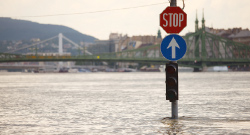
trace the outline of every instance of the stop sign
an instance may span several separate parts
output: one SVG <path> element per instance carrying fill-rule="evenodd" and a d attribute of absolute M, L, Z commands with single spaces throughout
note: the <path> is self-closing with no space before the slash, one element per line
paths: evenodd
<path fill-rule="evenodd" d="M 179 33 L 186 27 L 187 23 L 187 14 L 179 7 L 167 7 L 160 15 L 160 26 L 168 33 Z"/>

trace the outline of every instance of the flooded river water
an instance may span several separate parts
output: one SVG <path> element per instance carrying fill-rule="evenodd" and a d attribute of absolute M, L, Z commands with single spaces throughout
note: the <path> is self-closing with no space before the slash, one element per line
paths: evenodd
<path fill-rule="evenodd" d="M 171 103 L 165 100 L 165 73 L 150 73 L 133 72 L 129 73 L 82 73 L 50 74 L 42 73 L 38 74 L 20 73 L 0 73 L 0 135 L 19 134 L 31 135 L 36 134 L 103 134 L 139 134 L 158 134 L 202 135 L 206 134 L 217 135 L 215 134 L 225 135 L 250 134 L 250 72 L 215 72 L 199 73 L 183 72 L 179 73 L 179 120 L 170 120 L 171 112 Z"/>

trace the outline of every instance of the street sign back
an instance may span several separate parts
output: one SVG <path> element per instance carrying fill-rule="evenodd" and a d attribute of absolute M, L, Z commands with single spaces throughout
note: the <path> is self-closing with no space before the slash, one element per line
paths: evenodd
<path fill-rule="evenodd" d="M 187 14 L 179 7 L 167 7 L 160 15 L 160 26 L 168 33 L 179 33 L 186 27 L 187 23 Z"/>
<path fill-rule="evenodd" d="M 161 52 L 163 56 L 167 59 L 171 61 L 176 61 L 180 59 L 185 55 L 187 48 L 185 40 L 180 36 L 175 34 L 171 34 L 171 35 L 165 37 L 162 42 L 161 45 Z"/>

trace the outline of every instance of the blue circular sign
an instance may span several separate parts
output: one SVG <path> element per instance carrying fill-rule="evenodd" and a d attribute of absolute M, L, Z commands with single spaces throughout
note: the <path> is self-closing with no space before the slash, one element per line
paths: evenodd
<path fill-rule="evenodd" d="M 161 45 L 161 52 L 163 56 L 167 59 L 171 61 L 176 61 L 180 59 L 185 55 L 187 48 L 185 40 L 180 36 L 175 34 L 171 34 L 171 35 L 165 37 L 162 42 Z"/>

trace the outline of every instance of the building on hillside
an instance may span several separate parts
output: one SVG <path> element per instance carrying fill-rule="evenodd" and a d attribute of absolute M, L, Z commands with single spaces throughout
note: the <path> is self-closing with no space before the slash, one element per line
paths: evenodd
<path fill-rule="evenodd" d="M 148 46 L 153 45 L 160 44 L 162 40 L 161 33 L 159 29 L 158 32 L 156 36 L 152 35 L 148 35 L 140 36 L 142 35 L 129 37 L 126 35 L 122 36 L 120 33 L 120 35 L 116 33 L 111 33 L 110 36 L 110 40 L 114 40 L 116 45 L 116 51 L 118 52 L 126 50 L 131 50 Z M 138 63 L 118 63 L 116 64 L 120 67 L 128 68 L 129 67 L 138 67 Z M 116 39 L 118 40 L 115 40 Z"/>
<path fill-rule="evenodd" d="M 236 42 L 239 42 L 244 44 L 250 46 L 250 32 L 247 28 L 246 30 L 243 30 L 236 34 L 231 34 L 229 37 L 230 39 Z"/>
<path fill-rule="evenodd" d="M 140 36 L 135 36 L 129 37 L 128 35 L 124 35 L 116 33 L 110 33 L 109 37 L 109 41 L 112 41 L 115 45 L 115 52 L 123 51 L 123 50 L 140 48 L 142 46 L 146 46 L 151 45 L 160 44 L 162 40 L 162 38 L 160 30 L 158 30 L 157 36 L 149 35 L 142 35 L 144 36 L 138 35 Z"/>
<path fill-rule="evenodd" d="M 160 44 L 162 40 L 162 38 L 158 38 L 155 36 L 150 35 L 147 35 L 143 36 L 135 36 L 123 38 L 123 39 L 119 41 L 118 45 L 119 47 L 119 51 L 128 50 L 134 49 L 141 48 L 141 46 L 148 46 L 153 45 Z"/>
<path fill-rule="evenodd" d="M 94 44 L 93 42 L 93 44 L 88 46 L 87 50 L 93 54 L 97 54 L 108 53 L 115 52 L 115 44 L 113 40 L 96 40 Z"/>
<path fill-rule="evenodd" d="M 119 42 L 126 39 L 128 36 L 126 35 L 123 36 L 122 34 L 114 33 L 110 33 L 109 38 L 109 40 L 113 42 L 115 46 L 115 52 L 118 52 L 122 50 L 120 49 L 119 48 Z"/>
<path fill-rule="evenodd" d="M 108 40 L 96 40 L 93 44 L 88 46 L 87 49 L 87 50 L 93 54 L 97 54 L 115 52 L 119 52 L 125 50 L 130 50 L 139 48 L 152 45 L 159 44 L 160 44 L 162 40 L 160 30 L 159 30 L 157 36 L 150 35 L 142 36 L 136 36 L 128 37 L 128 35 L 124 35 L 116 33 L 110 33 L 109 38 Z M 123 64 L 127 66 L 124 67 L 128 67 L 130 65 L 128 64 Z M 119 65 L 121 64 L 116 64 Z"/>
<path fill-rule="evenodd" d="M 250 47 L 250 33 L 249 29 L 242 29 L 240 26 L 240 28 L 224 29 L 217 29 L 206 27 L 206 31 L 213 34 L 217 35 L 224 38 L 232 40 L 236 42 L 243 43 L 241 44 L 249 45 Z"/>

